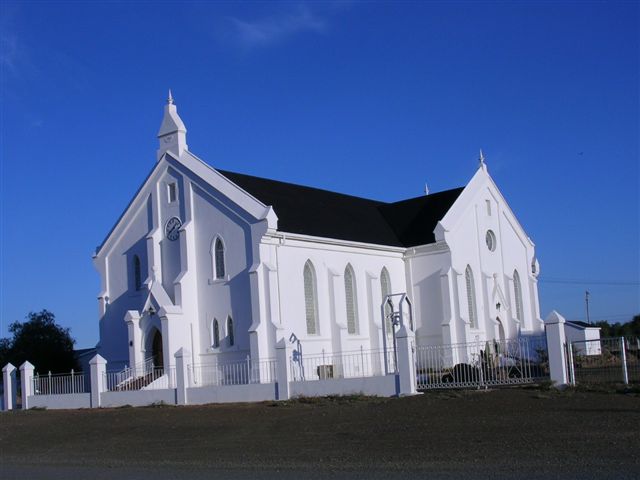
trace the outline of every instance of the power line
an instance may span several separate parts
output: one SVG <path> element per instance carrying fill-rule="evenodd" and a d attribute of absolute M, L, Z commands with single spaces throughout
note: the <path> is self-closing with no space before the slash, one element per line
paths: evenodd
<path fill-rule="evenodd" d="M 585 280 L 571 279 L 549 278 L 542 278 L 538 280 L 543 283 L 569 284 L 580 285 L 600 285 L 623 286 L 640 286 L 640 281 L 618 281 L 596 280 Z"/>
<path fill-rule="evenodd" d="M 611 315 L 604 314 L 600 314 L 596 316 L 599 318 L 593 318 L 591 323 L 599 321 L 605 321 L 613 319 L 623 318 L 627 318 L 630 320 L 639 313 L 630 313 L 628 314 L 609 314 Z M 574 317 L 567 320 L 584 320 L 584 317 Z"/>

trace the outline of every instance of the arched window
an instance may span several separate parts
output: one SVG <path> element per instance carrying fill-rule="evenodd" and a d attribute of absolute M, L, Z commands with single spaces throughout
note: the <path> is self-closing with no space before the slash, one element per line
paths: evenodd
<path fill-rule="evenodd" d="M 465 270 L 466 284 L 467 290 L 468 310 L 469 320 L 471 328 L 477 328 L 477 316 L 476 299 L 474 282 L 473 273 L 470 266 L 468 265 Z"/>
<path fill-rule="evenodd" d="M 133 260 L 134 278 L 134 282 L 135 290 L 140 290 L 142 286 L 141 265 L 140 258 L 136 255 L 134 255 Z"/>
<path fill-rule="evenodd" d="M 383 302 L 388 294 L 389 296 L 392 292 L 391 285 L 389 275 L 386 267 L 383 267 L 380 275 L 381 291 L 381 297 Z M 384 311 L 385 313 L 385 330 L 388 338 L 392 338 L 393 335 L 391 318 L 389 316 L 392 311 L 391 307 L 385 303 Z"/>
<path fill-rule="evenodd" d="M 523 312 L 522 291 L 520 279 L 517 270 L 514 270 L 513 279 L 514 284 L 515 302 L 515 318 L 521 321 L 523 320 Z"/>
<path fill-rule="evenodd" d="M 214 250 L 214 275 L 215 279 L 225 279 L 225 257 L 224 246 L 222 241 L 219 237 L 215 239 Z"/>
<path fill-rule="evenodd" d="M 304 283 L 305 307 L 307 334 L 312 335 L 318 334 L 317 292 L 316 283 L 316 278 L 314 269 L 312 263 L 308 260 L 305 264 L 303 273 Z"/>
<path fill-rule="evenodd" d="M 212 345 L 214 348 L 218 348 L 220 344 L 220 338 L 219 325 L 217 319 L 213 319 L 212 330 Z"/>
<path fill-rule="evenodd" d="M 228 317 L 227 322 L 227 329 L 228 343 L 230 347 L 235 345 L 234 344 L 234 334 L 233 321 L 231 317 Z"/>
<path fill-rule="evenodd" d="M 358 323 L 357 300 L 355 277 L 353 269 L 349 263 L 344 271 L 345 291 L 346 303 L 347 325 L 347 330 L 349 334 L 354 334 L 358 333 Z"/>

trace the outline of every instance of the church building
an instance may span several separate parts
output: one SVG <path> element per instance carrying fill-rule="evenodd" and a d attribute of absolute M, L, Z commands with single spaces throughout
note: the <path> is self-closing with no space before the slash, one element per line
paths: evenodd
<path fill-rule="evenodd" d="M 392 294 L 405 293 L 412 306 L 411 328 L 417 345 L 441 345 L 478 341 L 495 342 L 543 332 L 539 309 L 535 248 L 489 174 L 482 155 L 478 169 L 466 186 L 391 203 L 217 169 L 194 155 L 187 146 L 187 131 L 170 93 L 158 135 L 159 145 L 156 164 L 92 258 L 102 281 L 99 295 L 100 337 L 98 351 L 114 369 L 150 362 L 166 368 L 174 365 L 174 355 L 181 347 L 190 352 L 193 365 L 250 359 L 258 361 L 275 357 L 275 343 L 297 337 L 308 354 L 383 349 L 394 325 L 384 318 L 383 300 Z"/>

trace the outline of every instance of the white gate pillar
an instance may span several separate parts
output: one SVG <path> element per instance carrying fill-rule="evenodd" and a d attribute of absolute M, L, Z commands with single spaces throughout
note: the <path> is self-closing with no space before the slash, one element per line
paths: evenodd
<path fill-rule="evenodd" d="M 105 389 L 106 361 L 100 354 L 96 354 L 90 361 L 91 397 L 91 408 L 99 408 L 101 405 L 101 395 Z"/>
<path fill-rule="evenodd" d="M 565 318 L 554 310 L 548 316 L 545 321 L 545 325 L 548 353 L 550 374 L 550 378 L 556 387 L 560 388 L 565 386 L 570 383 L 568 376 L 566 348 L 565 323 Z"/>
<path fill-rule="evenodd" d="M 415 334 L 408 326 L 403 323 L 398 330 L 396 334 L 397 362 L 397 375 L 399 379 L 399 388 L 397 392 L 398 395 L 414 395 L 417 393 L 416 384 L 416 369 L 414 359 Z"/>
<path fill-rule="evenodd" d="M 135 310 L 128 310 L 124 316 L 124 320 L 127 325 L 129 345 L 129 365 L 132 369 L 135 368 L 145 360 L 142 357 L 142 345 L 140 325 L 141 314 Z"/>
<path fill-rule="evenodd" d="M 33 387 L 34 366 L 28 361 L 25 361 L 20 367 L 21 377 L 21 381 L 22 409 L 25 410 L 29 409 L 29 397 L 33 395 L 32 387 Z"/>
<path fill-rule="evenodd" d="M 178 405 L 188 405 L 187 388 L 189 387 L 188 380 L 188 367 L 187 363 L 190 358 L 191 354 L 186 348 L 180 348 L 174 355 L 176 362 L 176 400 Z"/>
<path fill-rule="evenodd" d="M 291 394 L 289 383 L 292 379 L 290 373 L 290 363 L 293 352 L 293 347 L 291 343 L 287 342 L 285 338 L 282 338 L 276 345 L 276 379 L 277 391 L 276 400 L 288 400 Z"/>
<path fill-rule="evenodd" d="M 10 363 L 7 363 L 2 369 L 3 374 L 4 398 L 3 396 L 4 404 L 4 410 L 6 411 L 14 409 L 16 404 L 16 367 Z"/>

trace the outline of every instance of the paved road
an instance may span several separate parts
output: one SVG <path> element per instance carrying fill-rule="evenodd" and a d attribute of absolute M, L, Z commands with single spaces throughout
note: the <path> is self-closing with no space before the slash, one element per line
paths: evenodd
<path fill-rule="evenodd" d="M 302 399 L 290 402 L 179 407 L 13 412 L 0 415 L 0 480 L 23 479 L 101 480 L 244 479 L 310 480 L 327 478 L 342 479 L 397 479 L 410 478 L 482 480 L 505 479 L 640 479 L 640 392 L 627 394 L 572 391 L 561 392 L 523 388 L 515 390 L 428 393 L 422 396 L 397 399 L 345 398 L 323 399 Z"/>
<path fill-rule="evenodd" d="M 110 480 L 231 480 L 314 480 L 319 479 L 354 480 L 393 480 L 408 479 L 451 480 L 455 479 L 474 480 L 561 480 L 589 480 L 614 478 L 618 480 L 637 480 L 640 475 L 639 471 L 615 472 L 610 469 L 590 469 L 567 470 L 563 468 L 539 468 L 534 471 L 526 470 L 510 470 L 504 471 L 493 469 L 485 465 L 482 469 L 471 467 L 467 470 L 457 469 L 446 471 L 431 470 L 427 471 L 420 470 L 394 471 L 382 470 L 346 471 L 318 469 L 312 470 L 267 470 L 215 469 L 201 469 L 170 467 L 160 468 L 132 468 L 122 467 L 110 468 L 58 466 L 37 465 L 33 466 L 0 465 L 0 477 L 4 480 L 69 480 L 73 479 Z"/>

